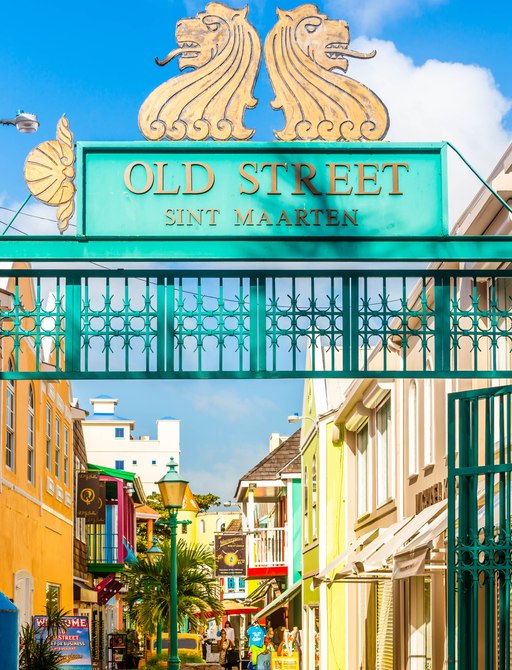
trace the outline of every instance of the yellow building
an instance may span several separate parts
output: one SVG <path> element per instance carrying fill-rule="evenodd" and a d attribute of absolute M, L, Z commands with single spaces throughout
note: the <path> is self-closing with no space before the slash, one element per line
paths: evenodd
<path fill-rule="evenodd" d="M 0 417 L 0 542 L 2 557 L 0 564 L 0 590 L 19 608 L 20 624 L 27 622 L 33 614 L 43 614 L 48 600 L 71 612 L 73 608 L 73 438 L 70 382 L 17 381 L 6 379 L 1 382 Z M 25 310 L 34 308 L 34 290 L 31 278 L 13 279 L 0 278 L 1 329 L 5 332 L 12 327 L 12 311 L 18 303 Z M 27 339 L 17 342 L 9 336 L 3 336 L 0 351 L 0 368 L 4 373 L 13 369 L 16 357 L 18 369 L 29 371 L 36 368 L 36 347 Z M 53 354 L 48 346 L 46 361 L 50 365 Z"/>

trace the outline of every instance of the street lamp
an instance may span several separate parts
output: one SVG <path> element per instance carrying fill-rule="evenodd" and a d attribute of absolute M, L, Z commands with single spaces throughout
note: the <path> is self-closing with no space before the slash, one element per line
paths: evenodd
<path fill-rule="evenodd" d="M 153 537 L 152 542 L 152 546 L 145 552 L 147 557 L 152 562 L 162 558 L 163 552 L 158 545 L 158 538 Z M 156 650 L 157 654 L 161 654 L 162 650 L 162 623 L 160 617 L 157 622 L 156 639 Z M 160 588 L 158 586 L 158 591 Z"/>
<path fill-rule="evenodd" d="M 177 581 L 177 554 L 176 537 L 177 525 L 183 523 L 191 523 L 187 521 L 181 522 L 177 519 L 178 512 L 182 505 L 188 482 L 182 479 L 176 471 L 176 465 L 172 457 L 168 465 L 169 471 L 157 482 L 164 507 L 169 510 L 169 520 L 156 523 L 168 525 L 170 530 L 170 602 L 169 625 L 169 647 L 168 670 L 179 670 L 180 662 L 178 655 L 178 616 Z"/>
<path fill-rule="evenodd" d="M 11 119 L 0 119 L 0 125 L 14 125 L 20 133 L 27 134 L 35 133 L 40 125 L 36 115 L 19 110 L 17 113 L 15 118 Z"/>

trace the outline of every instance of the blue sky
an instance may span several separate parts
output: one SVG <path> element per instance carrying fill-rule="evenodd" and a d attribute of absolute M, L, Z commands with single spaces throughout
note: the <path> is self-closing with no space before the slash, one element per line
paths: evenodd
<path fill-rule="evenodd" d="M 197 1 L 161 0 L 150 3 L 126 2 L 42 3 L 29 0 L 21 6 L 5 2 L 0 19 L 0 117 L 11 117 L 20 108 L 38 114 L 42 126 L 35 136 L 22 136 L 9 127 L 0 127 L 0 221 L 5 222 L 27 194 L 23 179 L 23 162 L 30 149 L 43 140 L 54 138 L 57 121 L 65 112 L 77 140 L 141 140 L 137 124 L 138 109 L 148 94 L 166 79 L 178 72 L 175 62 L 158 69 L 153 57 L 164 57 L 175 45 L 174 34 L 176 21 L 205 7 Z M 477 1 L 405 0 L 331 0 L 319 6 L 329 17 L 349 20 L 354 48 L 376 48 L 379 54 L 371 61 L 352 62 L 348 74 L 365 82 L 378 93 L 390 109 L 391 129 L 387 139 L 404 141 L 451 140 L 485 176 L 504 151 L 512 135 L 512 84 L 509 61 L 511 12 L 509 2 L 499 0 L 487 8 Z M 226 498 L 232 495 L 238 477 L 264 455 L 270 432 L 290 433 L 286 415 L 301 409 L 302 383 L 286 381 L 74 383 L 74 392 L 86 408 L 91 395 L 106 393 L 120 398 L 119 413 L 136 420 L 136 434 L 155 434 L 154 419 L 170 414 L 182 420 L 182 469 L 196 491 L 211 490 Z M 273 96 L 263 64 L 255 92 L 260 104 L 246 113 L 246 126 L 258 128 L 254 140 L 272 140 L 272 129 L 282 128 L 282 116 L 268 105 Z M 450 193 L 453 205 L 452 220 L 477 186 L 466 170 L 451 160 Z M 20 216 L 16 223 L 19 230 L 35 233 L 54 232 L 53 211 L 33 202 L 26 210 L 32 217 Z M 263 38 L 274 24 L 276 3 L 270 0 L 249 1 L 249 18 Z M 292 8 L 299 4 L 286 2 L 281 8 Z"/>

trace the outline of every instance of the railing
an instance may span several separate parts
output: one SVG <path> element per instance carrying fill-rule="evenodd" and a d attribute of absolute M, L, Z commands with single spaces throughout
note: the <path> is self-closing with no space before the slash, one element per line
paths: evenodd
<path fill-rule="evenodd" d="M 264 567 L 277 567 L 286 565 L 286 550 L 287 532 L 285 528 L 258 528 L 251 532 L 249 536 L 252 549 L 249 554 L 250 558 L 249 567 L 257 568 Z"/>
<path fill-rule="evenodd" d="M 119 563 L 119 551 L 118 534 L 110 532 L 97 532 L 90 528 L 88 535 L 87 541 L 88 549 L 88 564 L 115 564 Z"/>

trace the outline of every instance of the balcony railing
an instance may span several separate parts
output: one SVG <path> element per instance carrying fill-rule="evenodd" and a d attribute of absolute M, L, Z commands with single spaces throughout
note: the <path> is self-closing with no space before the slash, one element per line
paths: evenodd
<path fill-rule="evenodd" d="M 257 528 L 249 533 L 249 567 L 259 568 L 264 567 L 278 567 L 286 565 L 286 548 L 287 532 L 285 528 Z"/>
<path fill-rule="evenodd" d="M 119 564 L 118 533 L 94 532 L 90 529 L 88 535 L 88 564 Z"/>

